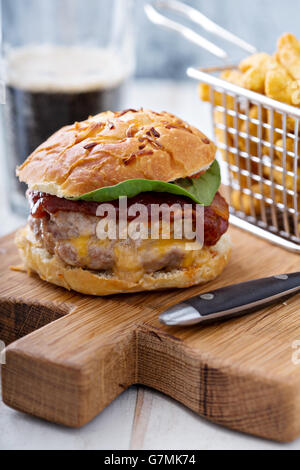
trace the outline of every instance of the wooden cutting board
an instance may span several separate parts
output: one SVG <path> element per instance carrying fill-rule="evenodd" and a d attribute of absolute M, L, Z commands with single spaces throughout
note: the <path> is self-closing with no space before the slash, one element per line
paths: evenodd
<path fill-rule="evenodd" d="M 182 328 L 162 326 L 158 319 L 159 313 L 176 303 L 198 293 L 243 281 L 288 272 L 299 271 L 300 258 L 237 229 L 231 229 L 235 246 L 231 262 L 222 276 L 216 281 L 208 285 L 187 290 L 136 294 L 98 298 L 78 295 L 43 282 L 36 277 L 11 271 L 9 267 L 20 263 L 12 235 L 0 240 L 0 339 L 7 344 L 6 361 L 2 375 L 3 400 L 10 407 L 51 421 L 72 427 L 80 427 L 91 420 L 124 390 L 133 384 L 144 384 L 167 394 L 209 420 L 233 429 L 280 441 L 291 441 L 300 435 L 300 367 L 293 359 L 295 340 L 300 340 L 300 295 L 295 297 L 286 303 L 267 308 L 249 316 L 210 326 Z"/>

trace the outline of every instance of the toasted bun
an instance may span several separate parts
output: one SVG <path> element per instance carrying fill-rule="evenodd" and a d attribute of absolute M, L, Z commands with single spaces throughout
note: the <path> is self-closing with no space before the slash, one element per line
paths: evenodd
<path fill-rule="evenodd" d="M 216 246 L 210 248 L 204 247 L 199 253 L 199 266 L 168 272 L 158 272 L 151 274 L 147 274 L 137 283 L 131 283 L 127 281 L 121 280 L 109 273 L 96 273 L 91 271 L 78 268 L 73 268 L 63 263 L 60 258 L 51 255 L 35 241 L 28 227 L 18 232 L 16 241 L 25 266 L 31 272 L 37 273 L 40 278 L 58 286 L 84 294 L 88 295 L 101 296 L 123 293 L 129 293 L 161 289 L 176 288 L 185 288 L 210 281 L 214 279 L 221 274 L 228 262 L 231 251 L 231 244 L 229 236 L 226 233 L 221 239 Z"/>
<path fill-rule="evenodd" d="M 100 188 L 115 185 L 126 180 L 138 178 L 164 181 L 168 182 L 187 177 L 208 169 L 215 157 L 216 147 L 203 133 L 169 113 L 157 113 L 141 110 L 130 110 L 120 113 L 106 112 L 90 118 L 86 121 L 62 128 L 36 150 L 17 171 L 20 181 L 27 183 L 30 189 L 44 192 L 61 197 L 79 196 Z"/>

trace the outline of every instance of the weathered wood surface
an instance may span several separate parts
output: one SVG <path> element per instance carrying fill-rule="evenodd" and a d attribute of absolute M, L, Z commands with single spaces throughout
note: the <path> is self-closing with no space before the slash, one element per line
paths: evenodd
<path fill-rule="evenodd" d="M 208 285 L 187 290 L 95 298 L 75 294 L 40 281 L 36 276 L 27 277 L 24 273 L 10 271 L 9 266 L 20 263 L 11 235 L 0 241 L 0 339 L 7 344 L 12 343 L 7 349 L 7 363 L 3 370 L 3 399 L 6 404 L 18 410 L 58 423 L 77 428 L 91 420 L 125 389 L 135 383 L 143 384 L 165 393 L 212 421 L 234 429 L 280 441 L 292 440 L 300 435 L 300 367 L 292 362 L 292 343 L 300 337 L 300 322 L 299 295 L 282 304 L 271 307 L 246 317 L 206 327 L 183 328 L 162 326 L 158 319 L 158 314 L 168 307 L 195 294 L 227 285 L 260 277 L 299 270 L 299 257 L 289 253 L 236 229 L 231 229 L 235 247 L 230 265 L 218 280 Z"/>

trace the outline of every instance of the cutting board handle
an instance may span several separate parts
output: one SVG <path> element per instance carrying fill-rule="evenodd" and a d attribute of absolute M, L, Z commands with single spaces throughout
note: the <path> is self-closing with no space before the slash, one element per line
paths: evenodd
<path fill-rule="evenodd" d="M 116 397 L 135 382 L 136 373 L 135 360 L 135 334 L 133 328 L 125 328 L 121 321 L 119 328 L 113 321 L 109 322 L 108 318 L 115 306 L 108 299 L 105 310 L 102 303 L 102 312 L 92 311 L 84 312 L 79 308 L 70 314 L 11 344 L 6 350 L 6 364 L 3 368 L 2 375 L 3 400 L 8 406 L 51 421 L 72 427 L 81 427 L 95 417 Z"/>

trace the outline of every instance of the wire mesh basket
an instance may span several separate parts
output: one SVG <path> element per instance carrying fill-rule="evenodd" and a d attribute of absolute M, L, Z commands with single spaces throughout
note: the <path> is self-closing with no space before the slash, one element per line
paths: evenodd
<path fill-rule="evenodd" d="M 240 87 L 219 78 L 215 74 L 233 67 L 199 69 L 189 68 L 188 75 L 204 84 L 208 95 L 207 99 L 211 104 L 212 119 L 216 143 L 223 157 L 228 184 L 232 223 L 291 251 L 300 252 L 300 224 L 299 209 L 300 197 L 299 132 L 300 109 L 288 105 Z"/>

